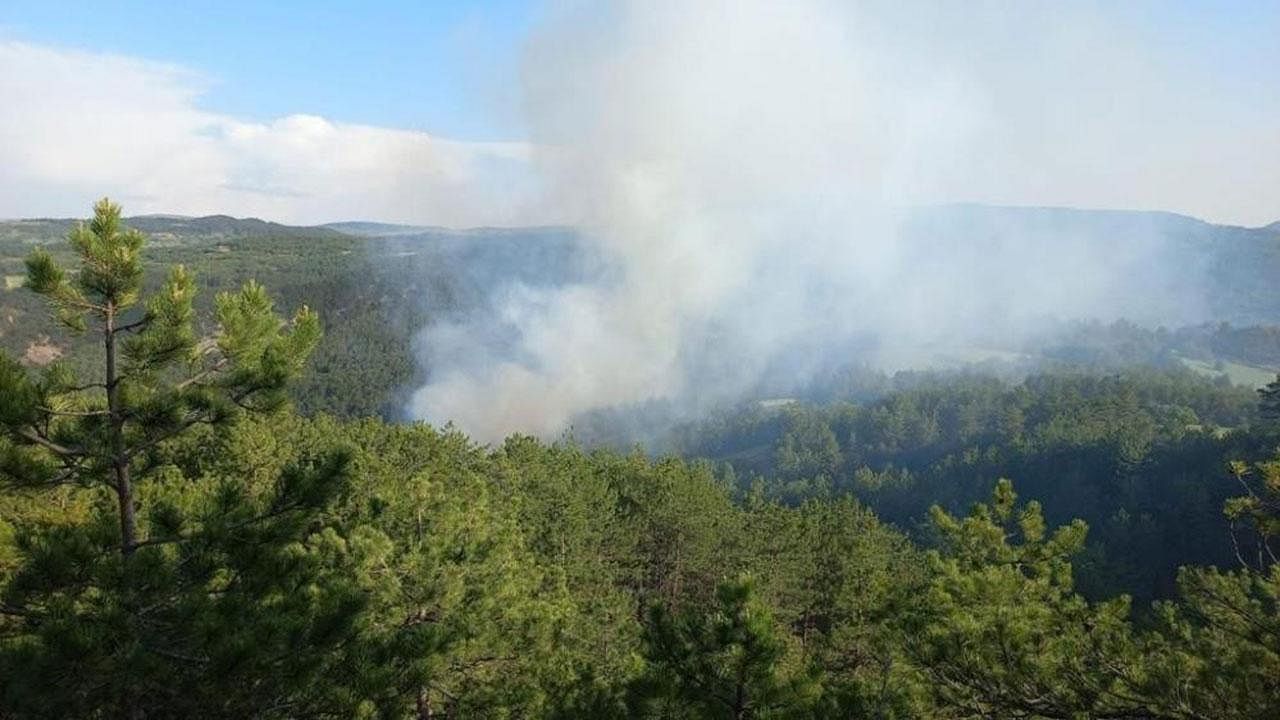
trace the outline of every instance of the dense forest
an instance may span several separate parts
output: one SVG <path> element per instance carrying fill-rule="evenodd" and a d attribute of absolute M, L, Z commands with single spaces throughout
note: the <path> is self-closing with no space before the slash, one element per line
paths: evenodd
<path fill-rule="evenodd" d="M 197 322 L 206 322 L 213 297 L 256 277 L 284 307 L 307 304 L 324 309 L 326 333 L 290 394 L 302 414 L 328 413 L 351 418 L 375 415 L 391 420 L 403 420 L 405 396 L 432 368 L 419 336 L 421 329 L 463 318 L 490 331 L 497 346 L 512 329 L 491 304 L 506 291 L 556 287 L 609 272 L 576 233 L 563 227 L 465 230 L 363 223 L 300 227 L 222 216 L 199 217 L 141 216 L 127 222 L 149 236 L 149 250 L 143 260 L 153 289 L 171 264 L 191 268 L 202 292 L 196 296 Z M 1044 319 L 1035 332 L 1014 338 L 985 338 L 969 347 L 938 349 L 929 363 L 1015 380 L 1042 370 L 1124 370 L 1136 365 L 1191 369 L 1201 375 L 1256 386 L 1271 381 L 1280 365 L 1280 298 L 1272 292 L 1271 278 L 1280 271 L 1280 254 L 1274 251 L 1280 229 L 1219 226 L 1177 215 L 959 206 L 922 213 L 905 232 L 913 245 L 942 243 L 948 233 L 962 239 L 974 254 L 996 255 L 1028 239 L 1069 245 L 1075 254 L 1107 253 L 1118 237 L 1159 238 L 1158 255 L 1151 264 L 1180 269 L 1185 275 L 1169 281 L 1181 289 L 1199 288 L 1213 320 L 1152 324 Z M 62 239 L 75 226 L 72 220 L 0 221 L 0 348 L 36 367 L 56 358 L 92 373 L 95 343 L 50 329 L 40 298 L 23 291 L 24 259 L 34 247 L 46 247 L 60 263 L 75 259 Z M 835 355 L 830 368 L 798 380 L 787 373 L 760 389 L 760 397 L 793 397 L 821 404 L 842 400 L 868 401 L 894 388 L 894 381 Z M 627 448 L 638 439 L 648 442 L 680 417 L 659 412 L 642 428 L 645 413 L 629 409 L 619 423 L 584 417 L 574 424 L 581 438 Z M 1137 315 L 1145 308 L 1144 283 L 1134 279 L 1132 297 L 1117 298 Z"/>
<path fill-rule="evenodd" d="M 572 235 L 561 228 L 464 231 L 424 228 L 398 233 L 395 226 L 339 224 L 344 232 L 322 227 L 304 228 L 218 216 L 194 218 L 131 217 L 128 224 L 148 234 L 146 289 L 155 289 L 169 266 L 180 263 L 192 271 L 201 291 L 194 300 L 200 331 L 208 331 L 212 299 L 219 292 L 234 291 L 250 278 L 260 280 L 287 307 L 309 304 L 325 309 L 326 331 L 310 360 L 309 371 L 290 388 L 290 395 L 303 414 L 323 412 L 351 418 L 373 415 L 400 420 L 405 389 L 416 381 L 415 340 L 420 327 L 478 310 L 498 280 L 536 285 L 566 282 L 584 272 L 582 255 Z M 82 336 L 67 335 L 43 322 L 47 314 L 39 298 L 22 290 L 25 257 L 35 247 L 44 247 L 60 262 L 71 262 L 75 256 L 61 239 L 75 227 L 71 220 L 0 221 L 0 272 L 6 279 L 0 295 L 0 348 L 35 367 L 57 358 L 84 372 L 94 372 L 95 343 Z M 372 237 L 356 234 L 368 228 L 381 233 Z"/>
<path fill-rule="evenodd" d="M 854 367 L 814 380 L 791 396 L 739 404 L 680 424 L 635 450 L 615 449 L 634 437 L 614 414 L 589 419 L 559 443 L 518 436 L 484 447 L 454 429 L 394 421 L 387 397 L 413 378 L 412 337 L 424 305 L 399 301 L 432 291 L 446 313 L 472 306 L 485 278 L 399 263 L 405 284 L 359 281 L 380 255 L 355 251 L 361 241 L 346 234 L 220 236 L 203 244 L 170 244 L 124 227 L 119 208 L 103 200 L 89 223 L 66 228 L 69 243 L 29 252 L 4 305 L 10 316 L 0 366 L 0 718 L 56 717 L 395 718 L 1271 718 L 1280 714 L 1280 466 L 1280 382 L 1258 392 L 1184 360 L 1273 362 L 1274 330 L 1213 325 L 1154 331 L 1127 324 L 1071 326 L 1027 371 L 883 373 Z M 562 231 L 549 230 L 541 252 L 570 252 Z M 27 356 L 33 346 L 57 346 L 63 358 Z M 435 259 L 473 252 L 439 243 Z"/>

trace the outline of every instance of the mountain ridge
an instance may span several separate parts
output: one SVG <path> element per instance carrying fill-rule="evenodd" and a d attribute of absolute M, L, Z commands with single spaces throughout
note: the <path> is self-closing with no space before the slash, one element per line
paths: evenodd
<path fill-rule="evenodd" d="M 145 225 L 159 232 L 171 231 L 183 225 L 195 230 L 212 224 L 233 227 L 245 234 L 265 233 L 269 231 L 331 231 L 358 237 L 387 237 L 426 234 L 463 234 L 476 232 L 493 233 L 532 230 L 565 230 L 567 226 L 555 225 L 500 226 L 483 225 L 463 227 L 385 222 L 374 220 L 346 220 L 314 224 L 290 224 L 252 216 L 238 217 L 222 213 L 198 216 L 159 212 L 126 217 L 124 222 L 147 232 Z M 954 211 L 1103 220 L 1156 221 L 1244 231 L 1280 231 L 1280 220 L 1265 225 L 1253 226 L 1216 222 L 1174 211 L 1121 209 L 1042 205 L 1009 205 L 963 202 L 909 206 L 908 215 Z M 71 226 L 80 219 L 67 217 L 24 217 L 0 219 L 0 226 L 51 224 Z"/>

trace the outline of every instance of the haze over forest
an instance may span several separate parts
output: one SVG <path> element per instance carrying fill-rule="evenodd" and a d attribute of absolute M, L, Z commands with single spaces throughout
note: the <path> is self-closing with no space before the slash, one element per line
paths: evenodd
<path fill-rule="evenodd" d="M 421 363 L 432 368 L 407 404 L 413 416 L 458 425 L 491 440 L 515 429 L 553 435 L 583 412 L 658 398 L 704 404 L 738 396 L 781 366 L 829 364 L 857 344 L 872 366 L 912 366 L 922 346 L 971 344 L 995 333 L 1012 337 L 1044 319 L 1125 318 L 1153 326 L 1216 320 L 1202 276 L 1176 252 L 1156 259 L 1163 221 L 1155 217 L 1113 229 L 1124 239 L 1076 238 L 1070 216 L 1041 215 L 1028 227 L 951 227 L 939 212 L 914 220 L 913 206 L 961 202 L 1178 211 L 1212 220 L 1259 226 L 1276 220 L 1275 88 L 1197 61 L 1139 10 L 1086 4 L 1048 9 L 943 4 L 926 11 L 881 3 L 713 3 L 550 7 L 520 45 L 512 106 L 526 135 L 497 142 L 461 142 L 295 114 L 261 124 L 200 108 L 200 83 L 172 66 L 10 40 L 4 46 L 9 117 L 3 213 L 18 216 L 83 207 L 105 183 L 135 212 L 244 213 L 284 222 L 368 219 L 447 225 L 555 225 L 575 227 L 598 272 L 564 287 L 511 287 L 492 313 L 513 330 L 498 335 L 463 319 L 426 329 Z M 86 132 L 82 108 L 100 105 L 112 124 Z M 706 351 L 711 342 L 732 367 L 717 369 Z M 110 174 L 125 166 L 149 169 L 128 179 Z"/>
<path fill-rule="evenodd" d="M 0 720 L 49 717 L 802 719 L 1250 720 L 1280 715 L 1280 83 L 1280 9 L 1267 3 L 680 1 L 315 4 L 232 2 L 193 8 L 15 2 L 0 16 L 0 291 Z"/>

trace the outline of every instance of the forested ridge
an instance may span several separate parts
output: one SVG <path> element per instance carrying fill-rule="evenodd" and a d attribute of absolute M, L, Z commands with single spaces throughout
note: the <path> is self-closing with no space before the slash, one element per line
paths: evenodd
<path fill-rule="evenodd" d="M 1147 369 L 1136 367 L 1122 371 L 1037 373 L 1015 384 L 980 375 L 925 375 L 897 380 L 899 387 L 867 402 L 791 403 L 771 407 L 756 402 L 676 430 L 668 444 L 682 455 L 712 459 L 740 485 L 793 504 L 811 497 L 853 494 L 885 520 L 916 532 L 933 504 L 958 513 L 987 496 L 998 477 L 1017 477 L 1019 491 L 1042 502 L 1053 523 L 1083 518 L 1092 528 L 1085 552 L 1076 561 L 1088 569 L 1079 584 L 1091 598 L 1129 593 L 1144 601 L 1172 594 L 1178 568 L 1185 563 L 1231 565 L 1235 551 L 1220 508 L 1240 489 L 1225 470 L 1230 459 L 1263 456 L 1276 441 L 1257 418 L 1258 394 L 1250 389 L 1211 382 L 1185 369 Z"/>
<path fill-rule="evenodd" d="M 477 310 L 497 281 L 524 281 L 534 285 L 563 282 L 576 276 L 573 236 L 560 228 L 486 229 L 465 232 L 418 227 L 400 234 L 377 224 L 386 235 L 363 237 L 323 227 L 295 227 L 255 220 L 214 216 L 203 218 L 138 217 L 128 219 L 128 224 L 148 233 L 148 253 L 142 258 L 149 289 L 158 285 L 170 265 L 181 264 L 192 270 L 202 292 L 196 295 L 197 322 L 205 332 L 213 298 L 217 293 L 237 289 L 250 278 L 262 282 L 282 304 L 293 307 L 305 304 L 325 308 L 327 331 L 310 359 L 309 370 L 288 391 L 303 414 L 326 412 L 345 417 L 374 415 L 400 419 L 404 394 L 418 379 L 414 345 L 418 331 L 427 323 L 445 321 Z M 33 248 L 44 248 L 62 263 L 74 259 L 63 239 L 75 222 L 60 220 L 0 221 L 0 271 L 6 279 L 0 295 L 0 347 L 34 367 L 58 358 L 84 372 L 94 372 L 94 344 L 82 336 L 67 335 L 48 325 L 40 298 L 21 290 L 24 259 Z"/>
<path fill-rule="evenodd" d="M 191 268 L 202 290 L 195 302 L 205 319 L 213 296 L 255 277 L 286 307 L 308 304 L 325 309 L 327 332 L 315 350 L 309 370 L 289 390 L 300 412 L 402 419 L 406 394 L 432 370 L 428 350 L 419 344 L 421 330 L 457 320 L 480 329 L 499 350 L 515 330 L 494 304 L 505 293 L 554 288 L 610 272 L 574 231 L 559 227 L 449 229 L 364 223 L 303 227 L 228 217 L 141 216 L 127 222 L 148 235 L 147 277 L 156 284 L 172 263 Z M 922 359 L 1013 379 L 1044 369 L 1117 370 L 1139 365 L 1167 368 L 1188 367 L 1203 375 L 1256 385 L 1268 382 L 1280 368 L 1280 300 L 1271 289 L 1271 278 L 1280 271 L 1279 229 L 1211 225 L 1188 217 L 1157 213 L 959 206 L 923 210 L 903 232 L 912 247 L 963 243 L 973 257 L 1018 258 L 1033 252 L 1022 245 L 1040 243 L 1072 247 L 1075 254 L 1106 254 L 1135 243 L 1151 244 L 1152 266 L 1180 269 L 1181 275 L 1156 285 L 1194 294 L 1185 304 L 1208 308 L 1212 321 L 1174 317 L 1159 322 L 1045 320 L 1035 333 L 1020 338 L 986 338 L 969 346 L 942 348 Z M 24 257 L 35 247 L 44 247 L 63 263 L 73 258 L 63 240 L 74 220 L 0 221 L 0 347 L 34 367 L 58 358 L 91 373 L 93 361 L 79 365 L 81 355 L 93 346 L 47 327 L 40 299 L 21 290 Z M 794 396 L 820 403 L 849 398 L 866 400 L 893 387 L 883 378 L 868 378 L 834 354 L 833 366 L 805 384 L 786 374 L 761 394 Z M 624 447 L 653 435 L 653 429 L 619 438 L 616 427 L 596 428 L 584 417 L 574 425 L 584 439 L 601 438 Z M 1146 280 L 1133 277 L 1117 302 L 1122 311 L 1144 314 Z M 674 420 L 664 414 L 650 422 L 664 431 Z"/>
<path fill-rule="evenodd" d="M 412 376 L 407 363 L 357 386 L 367 360 L 407 348 L 403 338 L 340 355 L 386 299 L 336 281 L 351 239 L 334 233 L 333 274 L 269 272 L 211 244 L 206 264 L 177 265 L 121 222 L 119 207 L 103 201 L 63 248 L 34 251 L 25 261 L 21 332 L 79 333 L 70 361 L 32 365 L 0 357 L 0 717 L 835 718 L 1271 718 L 1280 714 L 1280 458 L 1280 383 L 1260 394 L 1183 368 L 1174 334 L 1111 325 L 1120 337 L 1149 337 L 1164 361 L 1145 368 L 1098 357 L 1012 379 L 960 373 L 845 376 L 794 400 L 745 404 L 673 429 L 646 453 L 516 436 L 482 447 L 454 429 L 380 420 L 367 395 Z M 1233 338 L 1237 328 L 1207 328 L 1184 337 Z M 279 238 L 254 252 L 296 252 Z M 348 381 L 315 384 L 339 370 Z M 464 304 L 465 282 L 448 296 Z"/>

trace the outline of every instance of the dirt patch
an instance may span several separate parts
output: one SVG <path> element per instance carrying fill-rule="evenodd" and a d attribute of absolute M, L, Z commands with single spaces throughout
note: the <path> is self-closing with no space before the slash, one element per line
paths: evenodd
<path fill-rule="evenodd" d="M 26 277 L 25 275 L 4 275 L 4 289 L 7 291 L 12 291 L 23 287 L 25 283 Z"/>
<path fill-rule="evenodd" d="M 64 353 L 63 349 L 51 342 L 49 338 L 45 336 L 29 344 L 23 356 L 23 362 L 29 366 L 42 367 L 47 365 L 62 357 Z"/>

